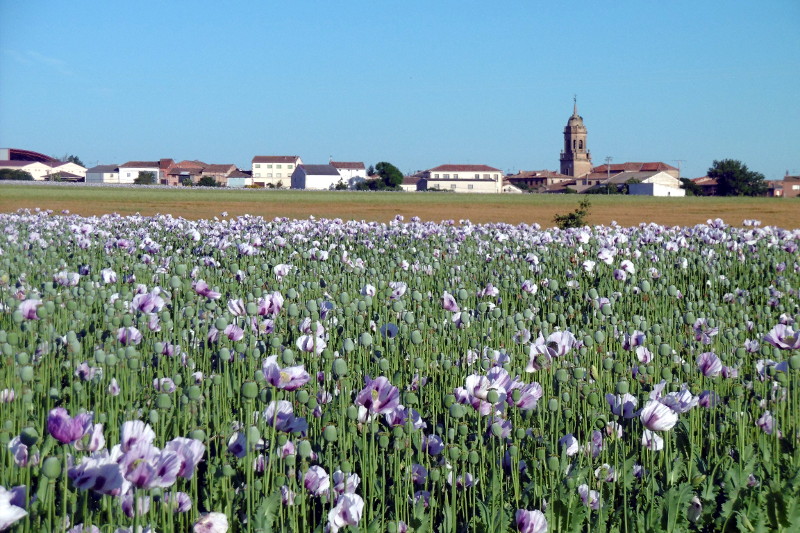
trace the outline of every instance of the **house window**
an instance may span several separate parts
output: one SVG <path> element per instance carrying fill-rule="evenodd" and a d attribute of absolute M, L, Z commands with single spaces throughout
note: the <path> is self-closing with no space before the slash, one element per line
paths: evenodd
<path fill-rule="evenodd" d="M 494 179 L 497 180 L 498 178 L 498 174 L 494 174 Z"/>
<path fill-rule="evenodd" d="M 485 174 L 483 175 L 484 179 L 489 179 L 490 177 L 490 175 L 489 174 Z"/>
<path fill-rule="evenodd" d="M 280 173 L 276 173 L 276 177 L 279 178 L 283 177 L 282 176 L 282 174 Z"/>
<path fill-rule="evenodd" d="M 453 190 L 455 190 L 457 185 L 455 184 L 451 184 L 450 187 Z"/>
<path fill-rule="evenodd" d="M 255 168 L 260 168 L 260 164 L 255 164 L 255 166 L 254 164 Z"/>
<path fill-rule="evenodd" d="M 458 174 L 455 174 L 453 175 L 454 179 L 458 179 Z"/>
<path fill-rule="evenodd" d="M 468 184 L 467 188 L 470 190 L 474 189 L 474 185 L 472 184 Z"/>
<path fill-rule="evenodd" d="M 129 171 L 127 174 L 126 172 L 126 177 L 131 177 L 131 173 Z"/>
<path fill-rule="evenodd" d="M 287 167 L 288 169 L 292 169 L 293 167 L 293 165 L 292 164 L 288 164 Z"/>
<path fill-rule="evenodd" d="M 276 167 L 277 168 L 279 169 L 282 168 L 281 164 L 277 164 Z"/>
<path fill-rule="evenodd" d="M 793 185 L 792 188 L 792 190 L 800 190 L 800 185 Z"/>
<path fill-rule="evenodd" d="M 444 174 L 443 177 L 445 179 L 449 179 L 450 177 L 450 175 L 448 174 Z"/>
<path fill-rule="evenodd" d="M 260 173 L 255 173 L 255 177 L 260 177 Z"/>
<path fill-rule="evenodd" d="M 474 177 L 475 179 L 479 179 L 480 178 L 480 174 L 475 174 Z"/>
<path fill-rule="evenodd" d="M 272 177 L 272 173 L 267 173 L 266 176 L 267 178 L 271 178 Z"/>
<path fill-rule="evenodd" d="M 434 178 L 437 179 L 439 178 L 439 174 L 434 174 Z"/>
<path fill-rule="evenodd" d="M 270 169 L 272 168 L 272 164 L 267 164 L 267 168 L 271 168 Z"/>

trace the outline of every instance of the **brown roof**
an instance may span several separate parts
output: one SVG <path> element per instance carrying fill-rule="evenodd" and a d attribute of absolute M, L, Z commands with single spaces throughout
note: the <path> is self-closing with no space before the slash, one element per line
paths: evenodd
<path fill-rule="evenodd" d="M 422 178 L 415 176 L 408 176 L 403 178 L 402 184 L 405 185 L 414 185 Z"/>
<path fill-rule="evenodd" d="M 662 162 L 626 162 L 626 163 L 607 165 L 602 165 L 592 168 L 592 173 L 605 173 L 609 172 L 614 173 L 622 172 L 626 171 L 631 172 L 650 172 L 672 170 L 678 170 L 677 168 Z"/>
<path fill-rule="evenodd" d="M 125 168 L 129 167 L 138 168 L 149 168 L 151 167 L 160 168 L 160 165 L 158 161 L 130 161 L 120 165 L 120 168 Z"/>
<path fill-rule="evenodd" d="M 256 156 L 252 159 L 252 163 L 295 163 L 299 156 Z"/>
<path fill-rule="evenodd" d="M 203 168 L 203 172 L 208 173 L 219 173 L 232 171 L 232 168 L 235 169 L 235 165 L 231 164 L 210 164 L 212 165 L 207 165 Z"/>
<path fill-rule="evenodd" d="M 695 178 L 691 180 L 691 181 L 698 185 L 705 185 L 707 186 L 719 184 L 715 178 L 711 178 L 707 176 L 702 177 Z"/>
<path fill-rule="evenodd" d="M 522 178 L 528 179 L 533 178 L 553 178 L 572 179 L 572 177 L 567 175 L 562 174 L 558 172 L 549 170 L 542 170 L 524 171 L 520 170 L 517 174 L 507 176 L 507 178 L 513 179 Z"/>
<path fill-rule="evenodd" d="M 330 164 L 338 169 L 347 169 L 356 170 L 365 169 L 364 162 L 342 162 L 330 161 Z"/>
<path fill-rule="evenodd" d="M 429 169 L 429 172 L 502 172 L 501 170 L 496 168 L 485 165 L 459 165 L 449 164 L 447 165 L 442 165 Z"/>
<path fill-rule="evenodd" d="M 184 160 L 173 165 L 174 167 L 187 168 L 200 168 L 207 167 L 207 164 L 197 160 Z"/>

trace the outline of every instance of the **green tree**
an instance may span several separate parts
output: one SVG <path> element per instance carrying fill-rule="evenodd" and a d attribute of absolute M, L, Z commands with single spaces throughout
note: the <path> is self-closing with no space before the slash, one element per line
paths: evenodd
<path fill-rule="evenodd" d="M 403 174 L 399 169 L 390 163 L 386 162 L 380 162 L 375 165 L 375 171 L 383 182 L 387 189 L 398 189 L 403 180 Z"/>
<path fill-rule="evenodd" d="M 767 190 L 767 186 L 764 175 L 758 172 L 749 170 L 747 166 L 740 161 L 729 159 L 725 159 L 720 161 L 715 160 L 709 169 L 707 175 L 717 180 L 716 195 L 721 196 L 759 196 L 765 194 Z"/>
<path fill-rule="evenodd" d="M 202 176 L 197 183 L 198 186 L 211 187 L 218 187 L 221 185 L 211 176 Z"/>
<path fill-rule="evenodd" d="M 151 171 L 140 171 L 137 177 L 134 181 L 134 184 L 145 185 L 151 184 L 155 184 L 156 180 L 155 173 Z"/>
<path fill-rule="evenodd" d="M 33 177 L 29 172 L 17 169 L 0 169 L 0 180 L 25 181 L 33 181 Z"/>
<path fill-rule="evenodd" d="M 78 156 L 71 154 L 69 155 L 65 154 L 61 159 L 61 161 L 66 163 L 71 162 L 81 166 L 85 167 L 84 163 L 82 161 Z"/>
<path fill-rule="evenodd" d="M 347 190 L 348 188 L 347 184 L 344 182 L 342 178 L 340 178 L 340 179 L 336 184 L 334 187 L 334 190 Z"/>
<path fill-rule="evenodd" d="M 375 175 L 375 169 L 373 165 L 371 165 L 367 168 L 366 173 L 368 176 L 372 176 Z"/>
<path fill-rule="evenodd" d="M 579 207 L 572 212 L 564 215 L 556 214 L 553 220 L 560 229 L 578 228 L 586 225 L 585 218 L 588 214 L 588 211 L 591 204 L 588 199 L 584 199 L 579 203 Z"/>
<path fill-rule="evenodd" d="M 681 184 L 681 188 L 685 190 L 687 196 L 703 196 L 703 189 L 689 178 L 680 178 Z"/>

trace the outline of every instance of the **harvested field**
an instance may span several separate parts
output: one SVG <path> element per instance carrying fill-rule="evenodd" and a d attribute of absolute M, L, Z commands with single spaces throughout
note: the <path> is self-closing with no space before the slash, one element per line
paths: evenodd
<path fill-rule="evenodd" d="M 86 216 L 116 213 L 123 215 L 140 214 L 148 216 L 159 213 L 192 219 L 213 218 L 225 211 L 230 216 L 249 214 L 267 218 L 282 217 L 304 219 L 308 217 L 387 221 L 399 214 L 409 218 L 413 216 L 432 221 L 470 219 L 473 223 L 504 222 L 512 224 L 533 223 L 551 227 L 554 214 L 571 212 L 585 196 L 571 195 L 496 195 L 429 193 L 320 192 L 302 191 L 238 190 L 153 188 L 2 184 L 0 188 L 0 212 L 13 212 L 20 208 L 62 210 Z M 668 225 L 693 225 L 717 217 L 737 226 L 744 219 L 759 219 L 763 224 L 791 228 L 800 227 L 800 200 L 779 198 L 716 198 L 706 197 L 662 198 L 619 196 L 588 196 L 591 206 L 587 221 L 591 224 L 610 224 L 613 220 L 624 227 L 650 222 Z"/>

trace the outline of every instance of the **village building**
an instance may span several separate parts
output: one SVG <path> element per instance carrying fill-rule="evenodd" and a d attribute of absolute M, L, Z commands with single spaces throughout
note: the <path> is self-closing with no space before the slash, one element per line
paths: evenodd
<path fill-rule="evenodd" d="M 573 177 L 581 176 L 590 172 L 592 168 L 591 155 L 587 143 L 587 129 L 584 124 L 583 119 L 578 113 L 577 108 L 577 103 L 575 98 L 574 105 L 573 114 L 569 117 L 568 122 L 564 130 L 564 148 L 561 153 L 560 162 L 560 174 Z"/>
<path fill-rule="evenodd" d="M 337 169 L 331 165 L 301 164 L 295 168 L 290 181 L 292 189 L 317 190 L 333 190 L 342 178 Z"/>
<path fill-rule="evenodd" d="M 330 161 L 329 164 L 333 166 L 339 173 L 344 184 L 350 189 L 355 189 L 358 184 L 365 181 L 367 178 L 366 168 L 363 162 L 344 162 Z"/>
<path fill-rule="evenodd" d="M 290 186 L 293 173 L 303 162 L 299 156 L 255 156 L 252 160 L 252 173 L 253 185 L 257 187 L 269 187 L 280 188 Z"/>
<path fill-rule="evenodd" d="M 795 198 L 800 196 L 800 175 L 789 175 L 789 172 L 787 171 L 783 179 L 782 188 L 782 192 L 781 196 L 788 198 Z"/>
<path fill-rule="evenodd" d="M 461 165 L 449 164 L 435 167 L 418 174 L 420 178 L 417 182 L 417 190 L 447 190 L 460 193 L 500 193 L 502 188 L 503 173 L 500 169 L 485 165 Z"/>
<path fill-rule="evenodd" d="M 119 169 L 118 165 L 98 165 L 87 169 L 86 175 L 86 183 L 99 183 L 116 184 L 120 183 L 119 178 Z"/>

